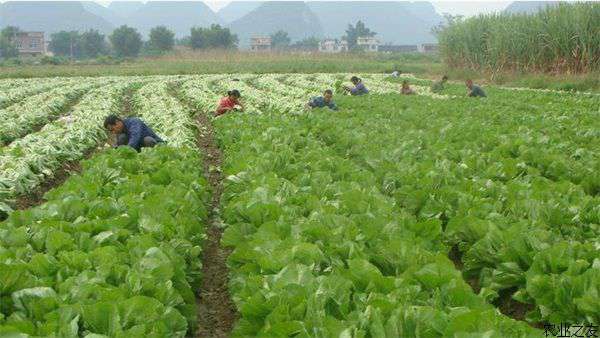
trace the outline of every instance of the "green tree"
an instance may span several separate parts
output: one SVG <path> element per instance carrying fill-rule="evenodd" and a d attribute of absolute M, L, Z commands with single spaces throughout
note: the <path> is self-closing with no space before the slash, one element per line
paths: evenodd
<path fill-rule="evenodd" d="M 108 49 L 106 43 L 105 36 L 98 31 L 93 29 L 88 31 L 81 34 L 80 39 L 80 47 L 82 55 L 86 57 L 95 58 L 101 55 L 106 54 Z"/>
<path fill-rule="evenodd" d="M 123 25 L 113 31 L 109 38 L 115 52 L 117 56 L 122 57 L 134 57 L 138 56 L 140 51 L 143 44 L 142 39 L 140 33 L 136 29 Z"/>
<path fill-rule="evenodd" d="M 54 55 L 61 56 L 68 56 L 73 58 L 77 58 L 81 57 L 81 37 L 77 31 L 73 31 L 69 32 L 65 31 L 61 31 L 51 35 L 51 40 L 49 44 L 49 48 Z"/>
<path fill-rule="evenodd" d="M 277 49 L 283 49 L 289 47 L 291 40 L 288 35 L 288 33 L 282 30 L 280 30 L 270 35 L 271 39 L 271 46 Z"/>
<path fill-rule="evenodd" d="M 0 57 L 5 58 L 18 57 L 19 53 L 17 48 L 15 39 L 19 31 L 19 28 L 12 26 L 8 26 L 0 31 Z"/>
<path fill-rule="evenodd" d="M 212 48 L 224 48 L 226 49 L 235 48 L 238 42 L 238 37 L 230 32 L 229 28 L 222 27 L 217 24 L 213 24 L 210 29 L 206 31 L 207 33 L 207 38 L 208 46 Z"/>
<path fill-rule="evenodd" d="M 359 20 L 355 26 L 349 24 L 347 29 L 344 38 L 348 43 L 349 50 L 356 49 L 357 45 L 357 41 L 358 37 L 374 37 L 377 33 L 372 31 L 368 28 L 367 28 L 363 22 Z"/>
<path fill-rule="evenodd" d="M 298 41 L 291 45 L 292 48 L 298 50 L 311 51 L 315 51 L 319 49 L 319 47 L 320 39 L 319 39 L 315 37 L 311 37 Z"/>
<path fill-rule="evenodd" d="M 174 38 L 175 34 L 170 30 L 164 26 L 157 26 L 152 29 L 150 33 L 149 46 L 150 50 L 160 51 L 162 52 L 172 50 L 175 42 Z"/>
<path fill-rule="evenodd" d="M 7 26 L 0 31 L 0 36 L 6 37 L 10 42 L 15 42 L 16 37 L 20 30 L 18 27 L 12 26 Z"/>
<path fill-rule="evenodd" d="M 224 28 L 217 24 L 213 24 L 210 28 L 193 27 L 191 30 L 191 35 L 189 41 L 190 46 L 194 49 L 219 48 L 223 48 L 227 49 L 236 48 L 238 41 L 238 37 L 230 32 L 229 28 Z"/>
<path fill-rule="evenodd" d="M 201 27 L 192 27 L 191 30 L 190 41 L 189 41 L 191 49 L 203 49 L 208 47 L 208 45 L 206 39 L 205 29 Z"/>

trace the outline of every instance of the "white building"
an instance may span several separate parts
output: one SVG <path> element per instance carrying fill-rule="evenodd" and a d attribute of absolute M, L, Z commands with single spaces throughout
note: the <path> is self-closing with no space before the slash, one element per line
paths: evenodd
<path fill-rule="evenodd" d="M 438 48 L 439 48 L 438 44 L 430 43 L 424 43 L 419 46 L 419 52 L 424 53 L 433 53 L 438 52 Z"/>
<path fill-rule="evenodd" d="M 270 51 L 272 42 L 271 37 L 265 36 L 257 36 L 251 38 L 251 50 L 254 51 Z"/>
<path fill-rule="evenodd" d="M 334 53 L 347 52 L 348 50 L 348 45 L 347 41 L 343 40 L 331 39 L 325 39 L 320 42 L 319 47 L 319 51 L 325 53 Z"/>
<path fill-rule="evenodd" d="M 374 37 L 358 37 L 357 40 L 357 46 L 362 48 L 364 51 L 373 52 L 377 52 L 380 44 L 379 40 Z"/>

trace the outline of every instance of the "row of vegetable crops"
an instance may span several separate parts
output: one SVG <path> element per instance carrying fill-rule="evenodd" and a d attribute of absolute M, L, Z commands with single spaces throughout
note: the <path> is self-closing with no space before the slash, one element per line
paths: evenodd
<path fill-rule="evenodd" d="M 85 162 L 82 175 L 70 178 L 63 186 L 46 194 L 47 202 L 40 207 L 12 213 L 0 228 L 0 336 L 42 337 L 183 337 L 196 323 L 195 291 L 200 283 L 200 257 L 206 214 L 205 206 L 210 194 L 202 177 L 200 161 L 197 153 L 189 149 L 159 147 L 140 154 L 126 148 L 101 154 Z"/>
<path fill-rule="evenodd" d="M 197 324 L 196 296 L 201 280 L 201 246 L 204 239 L 210 189 L 202 174 L 201 155 L 192 147 L 194 140 L 192 115 L 165 91 L 175 78 L 161 78 L 151 82 L 144 78 L 132 78 L 91 90 L 69 113 L 69 121 L 61 120 L 10 144 L 9 148 L 19 142 L 32 154 L 50 127 L 63 132 L 51 139 L 70 137 L 75 131 L 79 137 L 94 136 L 77 147 L 97 147 L 107 140 L 101 122 L 108 113 L 119 113 L 122 97 L 126 90 L 133 91 L 133 111 L 128 112 L 146 119 L 158 133 L 170 141 L 169 145 L 161 146 L 138 153 L 128 148 L 100 152 L 83 163 L 82 174 L 71 177 L 63 185 L 45 194 L 46 202 L 39 207 L 13 212 L 0 227 L 0 336 L 41 337 L 182 337 L 194 331 Z M 56 161 L 75 139 L 71 138 L 62 143 L 52 143 L 54 157 L 39 163 L 45 166 Z M 22 154 L 12 151 L 16 163 L 24 160 Z M 27 146 L 22 143 L 29 139 L 40 140 Z M 72 158 L 81 158 L 81 153 L 75 151 Z M 49 176 L 54 167 L 47 167 Z M 152 111 L 145 100 L 153 104 Z"/>
<path fill-rule="evenodd" d="M 85 162 L 83 172 L 46 195 L 47 202 L 29 210 L 12 212 L 0 228 L 0 333 L 39 336 L 181 337 L 193 333 L 196 323 L 195 294 L 200 284 L 200 259 L 210 193 L 202 174 L 201 155 L 195 147 L 195 119 L 187 104 L 207 113 L 230 88 L 241 90 L 246 112 L 232 113 L 212 120 L 224 160 L 225 184 L 220 213 L 226 228 L 221 244 L 233 250 L 229 258 L 230 292 L 240 314 L 233 336 L 464 337 L 536 337 L 544 333 L 533 327 L 546 323 L 599 324 L 600 241 L 597 121 L 600 96 L 487 87 L 488 99 L 466 99 L 464 85 L 450 84 L 442 94 L 431 94 L 428 81 L 406 76 L 394 80 L 378 74 L 360 74 L 372 94 L 364 97 L 335 96 L 340 111 L 304 110 L 307 100 L 327 88 L 336 89 L 350 78 L 348 74 L 220 74 L 198 76 L 99 78 L 85 82 L 51 79 L 62 84 L 10 102 L 0 112 L 9 116 L 23 107 L 32 107 L 17 118 L 31 122 L 0 149 L 0 204 L 8 212 L 15 197 L 30 192 L 67 161 L 77 161 L 108 139 L 101 122 L 107 114 L 122 112 L 124 99 L 132 105 L 126 114 L 140 117 L 166 139 L 168 144 L 136 153 L 128 149 L 102 151 Z M 507 295 L 527 310 L 526 318 L 511 319 L 499 310 Z M 396 96 L 403 79 L 410 80 L 419 95 Z M 10 87 L 10 81 L 2 80 L 0 86 Z M 81 95 L 75 103 L 70 93 Z"/>
<path fill-rule="evenodd" d="M 475 295 L 446 255 L 441 241 L 442 231 L 439 221 L 431 220 L 418 221 L 406 212 L 395 210 L 393 199 L 379 191 L 373 174 L 364 170 L 307 135 L 294 119 L 284 116 L 243 117 L 244 125 L 250 126 L 241 130 L 232 128 L 239 120 L 227 117 L 216 122 L 227 159 L 225 170 L 228 175 L 224 197 L 224 220 L 228 225 L 222 244 L 235 248 L 229 259 L 232 279 L 231 291 L 241 315 L 234 336 L 372 336 L 433 337 L 492 331 L 497 336 L 532 336 L 536 331 L 525 324 L 503 317 L 482 297 Z M 243 146 L 252 141 L 252 147 Z"/>
<path fill-rule="evenodd" d="M 15 140 L 8 145 L 0 148 L 0 205 L 5 210 L 9 210 L 10 201 L 18 195 L 28 193 L 49 177 L 64 163 L 70 161 L 80 160 L 86 152 L 96 147 L 106 136 L 102 126 L 103 117 L 112 112 L 118 112 L 118 104 L 122 92 L 129 85 L 126 81 L 103 86 L 88 92 L 70 111 L 67 119 L 57 120 L 47 124 L 40 130 Z"/>
<path fill-rule="evenodd" d="M 353 164 L 374 174 L 379 192 L 394 199 L 394 209 L 411 216 L 417 224 L 435 220 L 442 248 L 434 251 L 446 255 L 455 245 L 462 254 L 465 279 L 476 278 L 478 295 L 489 303 L 497 303 L 503 291 L 530 310 L 526 319 L 532 323 L 598 323 L 600 319 L 597 301 L 599 248 L 595 172 L 597 143 L 591 139 L 600 101 L 598 96 L 525 90 L 521 94 L 506 88 L 489 88 L 494 99 L 475 101 L 464 97 L 465 89 L 460 85 L 450 85 L 444 96 L 430 95 L 426 89 L 418 96 L 407 98 L 374 96 L 348 99 L 348 108 L 337 114 L 321 112 L 293 118 L 265 105 L 261 111 L 267 114 L 263 125 L 257 125 L 255 116 L 241 122 L 250 129 L 239 131 L 219 120 L 217 128 L 224 131 L 220 141 L 225 146 L 225 155 L 236 159 L 227 170 L 237 187 L 225 209 L 231 234 L 223 243 L 236 247 L 231 259 L 234 293 L 240 309 L 262 310 L 261 315 L 242 313 L 238 334 L 280 334 L 328 335 L 332 333 L 304 317 L 306 306 L 314 305 L 298 294 L 295 304 L 274 289 L 289 286 L 275 283 L 288 268 L 294 269 L 292 284 L 302 284 L 295 265 L 306 264 L 314 278 L 323 267 L 320 259 L 332 256 L 321 247 L 328 245 L 329 231 L 309 241 L 311 259 L 306 263 L 303 228 L 313 205 L 297 196 L 314 187 L 305 175 L 302 182 L 292 180 L 294 160 L 303 162 L 297 175 L 315 172 L 303 153 L 325 146 L 336 150 L 337 162 L 350 158 Z M 246 82 L 263 91 L 250 92 L 254 101 L 269 100 L 287 91 L 294 92 L 298 87 L 269 90 L 264 81 L 248 78 Z M 432 337 L 457 333 L 438 327 L 437 331 L 396 331 L 389 322 L 387 334 L 422 335 L 432 332 Z M 498 322 L 490 319 L 497 336 L 530 336 L 528 329 L 504 332 Z M 373 334 L 372 328 L 355 326 L 349 321 L 334 328 Z M 296 203 L 290 212 L 299 219 L 290 220 L 285 217 L 289 194 Z M 382 273 L 387 268 L 376 257 L 369 260 Z M 300 130 L 300 146 L 289 136 L 292 130 Z M 304 81 L 280 75 L 281 84 Z M 293 156 L 280 144 L 287 145 L 302 155 Z M 307 146 L 306 135 L 319 141 Z M 452 104 L 439 102 L 439 98 L 452 99 Z M 308 79 L 304 88 L 311 90 L 312 82 Z M 346 257 L 343 268 L 352 270 Z M 382 81 L 377 75 L 364 80 Z M 230 123 L 241 124 L 237 115 Z M 481 325 L 473 331 L 489 329 Z M 325 172 L 343 171 L 336 167 Z M 242 145 L 253 144 L 250 151 Z M 375 92 L 384 85 L 377 83 Z M 260 138 L 267 138 L 263 147 Z M 326 266 L 327 275 L 333 270 Z M 281 134 L 273 138 L 281 127 Z"/>
<path fill-rule="evenodd" d="M 75 84 L 76 80 L 65 78 L 48 78 L 50 79 L 34 80 L 4 80 L 0 82 L 0 109 L 4 108 L 14 103 L 24 99 L 32 95 L 35 95 L 60 86 L 66 86 Z M 93 81 L 93 79 L 84 79 L 84 81 Z"/>
<path fill-rule="evenodd" d="M 535 307 L 527 316 L 531 322 L 599 322 L 600 316 L 595 295 L 599 287 L 597 262 L 600 257 L 598 250 L 598 197 L 594 187 L 597 156 L 592 150 L 598 145 L 570 134 L 576 129 L 585 134 L 585 127 L 575 127 L 598 114 L 593 102 L 581 103 L 569 112 L 578 119 L 567 118 L 563 109 L 538 115 L 522 115 L 511 110 L 498 109 L 487 111 L 487 105 L 506 100 L 511 96 L 507 95 L 486 102 L 458 101 L 451 107 L 408 104 L 401 115 L 390 113 L 390 109 L 372 110 L 369 119 L 348 110 L 333 120 L 326 115 L 311 115 L 301 128 L 314 135 L 324 144 L 375 174 L 380 191 L 395 199 L 396 207 L 413 215 L 420 221 L 435 219 L 441 221 L 444 242 L 450 247 L 456 245 L 463 256 L 465 276 L 479 280 L 480 294 L 491 302 L 497 300 L 501 291 L 515 288 L 515 300 Z"/>

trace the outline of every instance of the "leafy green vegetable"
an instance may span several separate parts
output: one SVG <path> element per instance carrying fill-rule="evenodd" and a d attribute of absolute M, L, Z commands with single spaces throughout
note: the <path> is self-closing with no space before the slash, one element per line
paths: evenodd
<path fill-rule="evenodd" d="M 199 284 L 200 270 L 199 258 L 209 195 L 206 182 L 202 177 L 200 160 L 191 150 L 166 147 L 157 147 L 138 154 L 133 149 L 121 148 L 103 153 L 85 162 L 83 174 L 69 178 L 65 184 L 46 195 L 48 202 L 36 208 L 12 213 L 4 223 L 0 223 L 0 282 L 1 312 L 0 329 L 1 334 L 72 337 L 85 336 L 131 337 L 136 336 L 184 337 L 196 324 L 194 291 L 190 288 Z M 156 180 L 158 163 L 169 174 L 170 180 Z"/>

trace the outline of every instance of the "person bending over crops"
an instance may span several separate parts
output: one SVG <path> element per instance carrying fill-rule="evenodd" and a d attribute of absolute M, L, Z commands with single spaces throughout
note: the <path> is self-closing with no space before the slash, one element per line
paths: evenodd
<path fill-rule="evenodd" d="M 218 106 L 215 112 L 215 116 L 219 116 L 232 111 L 243 111 L 244 108 L 240 101 L 241 95 L 238 90 L 234 89 L 235 90 L 228 91 L 227 96 L 222 98 L 219 102 Z"/>
<path fill-rule="evenodd" d="M 486 97 L 485 93 L 480 86 L 474 84 L 472 80 L 471 79 L 467 79 L 465 83 L 467 88 L 468 88 L 468 92 L 467 96 L 470 97 Z"/>
<path fill-rule="evenodd" d="M 307 109 L 320 108 L 327 107 L 332 110 L 336 110 L 338 109 L 332 98 L 333 94 L 332 90 L 329 89 L 325 90 L 322 96 L 314 97 L 306 104 Z"/>
<path fill-rule="evenodd" d="M 159 143 L 165 142 L 161 138 L 154 133 L 154 131 L 141 120 L 135 117 L 122 119 L 115 115 L 110 115 L 105 118 L 104 127 L 111 132 L 116 135 L 116 143 L 115 147 L 128 145 L 139 152 L 142 147 L 152 147 Z"/>
<path fill-rule="evenodd" d="M 436 82 L 431 86 L 431 91 L 435 93 L 437 93 L 441 92 L 444 88 L 445 83 L 448 81 L 448 78 L 445 74 L 440 81 Z"/>
<path fill-rule="evenodd" d="M 411 89 L 407 80 L 404 80 L 402 84 L 401 93 L 403 95 L 411 95 L 415 94 L 414 90 L 412 88 Z"/>
<path fill-rule="evenodd" d="M 365 86 L 361 79 L 354 75 L 351 79 L 352 84 L 353 83 L 354 87 L 344 86 L 344 90 L 352 95 L 362 95 L 367 94 L 369 93 L 368 89 Z"/>

